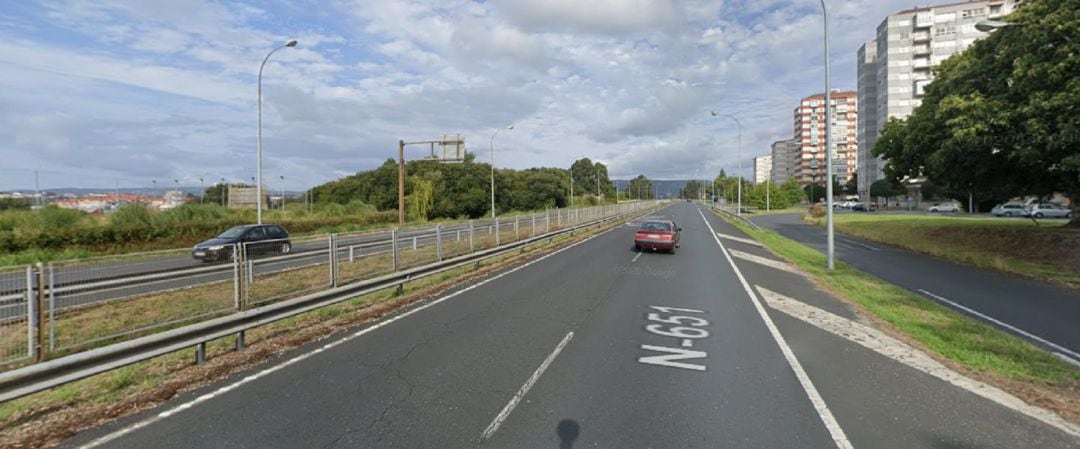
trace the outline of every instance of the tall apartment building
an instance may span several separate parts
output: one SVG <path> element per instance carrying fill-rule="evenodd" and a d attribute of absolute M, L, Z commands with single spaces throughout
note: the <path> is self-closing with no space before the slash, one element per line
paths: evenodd
<path fill-rule="evenodd" d="M 798 142 L 800 154 L 795 169 L 795 176 L 802 185 L 818 184 L 823 185 L 826 176 L 825 145 L 825 124 L 824 93 L 802 98 L 799 106 L 794 109 L 794 139 Z M 851 175 L 855 172 L 858 158 L 856 136 L 856 129 L 858 122 L 857 93 L 849 91 L 832 91 L 831 96 L 831 103 L 833 118 L 831 133 L 834 153 L 833 155 L 834 177 L 841 184 L 846 183 Z"/>
<path fill-rule="evenodd" d="M 981 20 L 1000 19 L 1011 12 L 1023 1 L 1019 0 L 972 0 L 963 2 L 904 10 L 885 18 L 877 28 L 876 37 L 858 50 L 858 88 L 860 100 L 872 98 L 876 99 L 875 107 L 862 109 L 867 113 L 874 113 L 875 120 L 866 120 L 868 116 L 862 115 L 858 137 L 859 159 L 868 163 L 864 170 L 867 174 L 859 177 L 860 191 L 882 177 L 883 162 L 870 157 L 869 152 L 890 117 L 905 118 L 920 104 L 924 88 L 933 78 L 931 69 L 949 56 L 962 51 L 986 34 L 975 29 L 975 24 Z"/>
<path fill-rule="evenodd" d="M 765 155 L 763 156 L 754 157 L 754 184 L 761 184 L 767 181 L 771 179 L 772 161 L 772 155 Z"/>
<path fill-rule="evenodd" d="M 879 131 L 877 108 L 877 47 L 876 40 L 871 40 L 858 49 L 857 69 L 858 115 L 860 119 L 858 123 L 856 141 L 860 153 L 858 156 L 857 181 L 859 197 L 865 199 L 869 197 L 869 186 L 873 181 L 882 178 L 883 161 L 879 158 L 871 156 L 870 152 L 876 142 Z"/>
<path fill-rule="evenodd" d="M 775 142 L 771 145 L 772 150 L 771 159 L 772 164 L 771 175 L 772 183 L 777 184 L 781 184 L 796 177 L 795 169 L 801 157 L 800 146 L 798 142 L 794 139 L 788 139 Z"/>

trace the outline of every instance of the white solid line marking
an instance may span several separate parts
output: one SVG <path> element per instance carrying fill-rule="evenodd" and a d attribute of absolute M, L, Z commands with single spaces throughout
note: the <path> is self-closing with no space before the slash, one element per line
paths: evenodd
<path fill-rule="evenodd" d="M 841 237 L 835 237 L 840 241 L 866 249 L 874 251 L 880 251 L 880 249 L 860 242 L 845 238 Z"/>
<path fill-rule="evenodd" d="M 721 250 L 753 304 L 784 356 L 833 440 L 838 449 L 853 449 L 853 446 L 829 409 L 825 402 L 799 362 L 774 323 L 768 315 L 757 296 L 736 265 L 704 214 L 698 209 L 699 214 L 713 235 L 715 241 Z"/>
<path fill-rule="evenodd" d="M 1014 396 L 995 387 L 964 376 L 950 369 L 923 352 L 877 330 L 777 293 L 757 285 L 757 289 L 770 307 L 833 334 L 859 344 L 880 354 L 1010 409 L 1028 416 L 1075 436 L 1080 436 L 1080 427 L 1071 424 L 1052 412 L 1026 403 Z"/>
<path fill-rule="evenodd" d="M 1060 352 L 1062 356 L 1067 356 L 1072 359 L 1072 364 L 1080 364 L 1080 354 L 1046 340 L 996 319 L 954 302 L 925 290 L 919 289 L 918 291 L 931 298 L 944 303 L 952 307 L 976 316 L 1029 338 L 1051 347 Z"/>
<path fill-rule="evenodd" d="M 634 257 L 632 260 L 632 263 L 637 261 L 641 256 L 643 254 L 642 252 L 638 252 Z"/>
<path fill-rule="evenodd" d="M 541 364 L 535 372 L 529 377 L 525 383 L 515 394 L 501 411 L 483 432 L 481 439 L 486 440 L 493 436 L 500 426 L 508 417 L 520 401 L 528 392 L 553 361 L 573 337 L 574 333 L 570 331 Z"/>
<path fill-rule="evenodd" d="M 780 270 L 788 272 L 797 273 L 797 271 L 788 263 L 771 259 L 764 257 L 732 249 L 727 249 L 731 256 Z"/>
<path fill-rule="evenodd" d="M 353 334 L 335 341 L 244 378 L 206 394 L 145 419 L 139 422 L 99 438 L 79 447 L 79 449 L 89 449 L 108 443 L 136 430 L 143 428 L 232 390 L 315 355 L 376 330 L 432 306 L 530 266 L 541 261 L 582 244 L 609 232 L 609 230 L 597 234 L 509 270 L 417 307 L 363 329 Z"/>
<path fill-rule="evenodd" d="M 721 238 L 722 238 L 739 242 L 759 247 L 762 247 L 762 244 L 754 240 L 750 239 L 743 238 L 721 233 L 716 234 Z"/>

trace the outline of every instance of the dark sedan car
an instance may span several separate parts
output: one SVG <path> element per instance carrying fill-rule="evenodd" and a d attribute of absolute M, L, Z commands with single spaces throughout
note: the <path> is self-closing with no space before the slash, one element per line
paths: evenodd
<path fill-rule="evenodd" d="M 231 259 L 234 245 L 243 244 L 247 247 L 247 255 L 270 254 L 286 254 L 291 252 L 291 244 L 287 231 L 279 225 L 244 225 L 231 228 L 215 238 L 197 244 L 193 249 L 192 255 L 195 259 L 206 262 Z"/>
<path fill-rule="evenodd" d="M 634 241 L 635 249 L 639 251 L 647 249 L 655 251 L 667 251 L 673 254 L 680 245 L 680 235 L 681 229 L 672 221 L 647 221 L 636 232 Z"/>

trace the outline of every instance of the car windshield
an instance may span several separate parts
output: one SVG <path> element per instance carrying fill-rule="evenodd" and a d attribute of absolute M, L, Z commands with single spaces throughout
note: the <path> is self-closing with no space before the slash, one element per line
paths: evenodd
<path fill-rule="evenodd" d="M 669 223 L 657 222 L 649 222 L 642 226 L 641 230 L 646 231 L 671 231 L 671 227 Z"/>
<path fill-rule="evenodd" d="M 228 239 L 238 238 L 243 235 L 243 234 L 247 228 L 242 226 L 238 226 L 229 229 L 218 236 L 217 238 Z"/>

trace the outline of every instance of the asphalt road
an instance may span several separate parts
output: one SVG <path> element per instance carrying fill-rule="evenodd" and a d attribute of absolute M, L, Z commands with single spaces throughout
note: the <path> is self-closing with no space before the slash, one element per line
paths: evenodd
<path fill-rule="evenodd" d="M 54 297 L 57 310 L 94 303 L 146 295 L 201 285 L 232 281 L 234 272 L 230 261 L 204 263 L 193 259 L 188 251 L 178 254 L 173 252 L 134 258 L 124 261 L 111 261 L 87 264 L 56 265 L 52 274 L 52 285 L 58 288 Z M 279 257 L 275 254 L 256 256 L 253 260 L 253 272 L 257 276 L 284 270 L 329 263 L 328 239 L 294 239 L 289 257 Z M 351 253 L 355 258 L 392 251 L 391 233 L 384 232 L 355 235 L 341 235 L 338 242 L 338 260 L 346 260 Z M 22 271 L 0 274 L 0 320 L 25 316 L 25 275 Z M 400 248 L 404 250 L 435 245 L 437 237 L 432 227 L 402 229 L 398 234 Z M 446 242 L 468 239 L 469 224 L 465 222 L 443 225 L 442 240 Z M 481 237 L 494 231 L 494 220 L 479 220 L 473 223 L 475 236 Z M 64 292 L 64 288 L 84 285 L 107 280 L 124 280 L 118 284 L 105 287 Z M 513 220 L 504 218 L 498 226 L 504 233 L 513 230 Z M 140 276 L 178 272 L 169 278 L 140 280 Z M 519 224 L 521 233 L 531 229 L 532 223 L 528 217 L 521 217 Z M 536 224 L 538 233 L 544 229 L 544 224 L 539 218 Z M 552 225 L 557 224 L 553 216 Z"/>
<path fill-rule="evenodd" d="M 1010 332 L 1049 350 L 1067 355 L 1076 360 L 1080 358 L 1080 291 L 1052 286 L 1048 284 L 963 265 L 848 236 L 837 234 L 835 238 L 835 253 L 838 260 L 920 295 L 939 302 Z M 826 236 L 823 228 L 806 224 L 796 214 L 781 214 L 751 218 L 754 223 L 823 252 L 826 246 Z M 965 311 L 955 305 L 970 309 Z"/>
<path fill-rule="evenodd" d="M 759 302 L 769 290 L 843 321 L 857 318 L 845 305 L 815 289 L 808 280 L 780 268 L 761 247 L 726 239 L 727 258 L 712 230 L 738 237 L 739 231 L 690 204 L 677 203 L 657 213 L 683 226 L 682 247 L 676 255 L 632 252 L 633 226 L 619 227 L 547 257 L 459 289 L 380 322 L 301 348 L 269 363 L 179 397 L 156 408 L 77 435 L 62 447 L 157 448 L 284 448 L 307 447 L 332 448 L 719 448 L 1075 448 L 1080 435 L 1018 412 Z"/>

